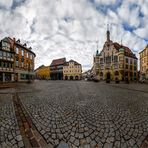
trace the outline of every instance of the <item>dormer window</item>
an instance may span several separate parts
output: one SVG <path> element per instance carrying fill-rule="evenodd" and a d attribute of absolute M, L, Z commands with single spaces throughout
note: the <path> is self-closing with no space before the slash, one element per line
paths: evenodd
<path fill-rule="evenodd" d="M 27 44 L 25 42 L 23 46 L 26 47 L 27 47 Z"/>
<path fill-rule="evenodd" d="M 8 42 L 4 41 L 2 41 L 2 49 L 5 50 L 10 51 L 10 44 Z"/>
<path fill-rule="evenodd" d="M 20 43 L 20 39 L 19 38 L 16 42 Z"/>

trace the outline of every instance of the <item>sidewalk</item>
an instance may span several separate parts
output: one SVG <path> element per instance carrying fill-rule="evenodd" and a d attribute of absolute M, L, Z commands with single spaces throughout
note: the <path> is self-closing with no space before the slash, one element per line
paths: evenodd
<path fill-rule="evenodd" d="M 16 85 L 16 83 L 0 83 L 0 89 L 9 88 L 14 88 Z"/>

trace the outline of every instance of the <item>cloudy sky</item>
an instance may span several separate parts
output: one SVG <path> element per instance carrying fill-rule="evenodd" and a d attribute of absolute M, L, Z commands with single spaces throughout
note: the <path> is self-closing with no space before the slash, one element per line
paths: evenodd
<path fill-rule="evenodd" d="M 52 59 L 64 57 L 68 60 L 73 59 L 81 63 L 84 71 L 85 70 L 92 68 L 93 56 L 97 48 L 101 50 L 103 45 L 106 38 L 105 33 L 106 35 L 107 24 L 110 24 L 111 39 L 116 42 L 121 43 L 131 48 L 134 53 L 138 54 L 148 43 L 148 0 L 0 0 L 0 39 L 1 39 L 7 36 L 13 37 L 21 39 L 21 43 L 27 42 L 28 47 L 32 47 L 37 56 L 35 61 L 36 61 L 35 68 L 43 64 L 46 65 L 50 65 Z"/>

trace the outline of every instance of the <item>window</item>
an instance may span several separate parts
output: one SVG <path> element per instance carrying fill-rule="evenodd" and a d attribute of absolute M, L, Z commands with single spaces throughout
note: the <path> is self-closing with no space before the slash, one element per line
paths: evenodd
<path fill-rule="evenodd" d="M 12 68 L 12 64 L 10 62 L 9 64 L 9 68 Z"/>
<path fill-rule="evenodd" d="M 119 59 L 121 61 L 123 61 L 123 57 L 120 56 Z"/>
<path fill-rule="evenodd" d="M 126 69 L 128 69 L 128 65 L 126 65 Z"/>
<path fill-rule="evenodd" d="M 103 64 L 103 58 L 100 58 L 100 64 Z"/>
<path fill-rule="evenodd" d="M 114 62 L 118 62 L 118 56 L 114 56 Z"/>
<path fill-rule="evenodd" d="M 126 63 L 128 63 L 128 58 L 125 59 Z"/>
<path fill-rule="evenodd" d="M 106 63 L 111 63 L 111 56 L 107 56 L 106 59 Z"/>
<path fill-rule="evenodd" d="M 32 59 L 32 54 L 30 54 L 30 59 Z"/>
<path fill-rule="evenodd" d="M 0 61 L 0 67 L 2 67 L 3 66 L 3 62 Z"/>
<path fill-rule="evenodd" d="M 131 58 L 130 60 L 130 64 L 132 65 L 133 64 L 133 60 Z"/>
<path fill-rule="evenodd" d="M 19 50 L 17 46 L 16 48 L 16 54 L 20 53 L 19 52 Z"/>
<path fill-rule="evenodd" d="M 132 70 L 133 69 L 131 64 L 130 66 L 130 70 Z"/>
<path fill-rule="evenodd" d="M 3 52 L 3 56 L 6 57 L 6 52 Z"/>
<path fill-rule="evenodd" d="M 7 68 L 7 63 L 5 63 L 5 67 Z"/>
<path fill-rule="evenodd" d="M 27 59 L 29 57 L 28 52 L 26 53 Z"/>
<path fill-rule="evenodd" d="M 10 44 L 4 41 L 2 41 L 2 48 L 3 50 L 7 50 L 10 51 Z"/>
<path fill-rule="evenodd" d="M 24 56 L 24 50 L 22 48 L 22 56 Z"/>
<path fill-rule="evenodd" d="M 11 53 L 7 53 L 7 57 L 10 58 L 11 57 Z"/>
<path fill-rule="evenodd" d="M 21 74 L 20 77 L 23 81 L 24 80 L 26 79 L 26 74 Z"/>
<path fill-rule="evenodd" d="M 16 65 L 17 67 L 19 63 L 17 62 L 19 61 L 16 61 Z"/>
<path fill-rule="evenodd" d="M 0 57 L 2 57 L 2 51 L 0 49 Z"/>

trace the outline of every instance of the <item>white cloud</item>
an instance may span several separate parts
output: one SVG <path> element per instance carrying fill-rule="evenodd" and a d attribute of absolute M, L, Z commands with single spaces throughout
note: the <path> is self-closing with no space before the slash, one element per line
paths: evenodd
<path fill-rule="evenodd" d="M 79 62 L 84 65 L 84 69 L 91 68 L 92 64 L 93 56 L 97 48 L 96 40 L 98 44 L 98 49 L 101 50 L 106 39 L 106 33 L 107 23 L 111 24 L 111 39 L 120 43 L 121 39 L 124 44 L 134 50 L 138 53 L 146 44 L 145 38 L 147 38 L 147 23 L 148 18 L 147 11 L 147 4 L 146 0 L 126 0 L 122 1 L 121 5 L 115 10 L 111 10 L 108 5 L 115 5 L 117 1 L 115 0 L 95 0 L 93 4 L 88 0 L 28 0 L 24 1 L 14 0 L 17 6 L 12 9 L 11 8 L 13 4 L 11 0 L 0 0 L 0 38 L 8 36 L 19 38 L 24 42 L 26 41 L 28 46 L 32 46 L 33 50 L 37 54 L 36 63 L 36 67 L 43 64 L 49 65 L 54 58 L 66 57 L 68 60 L 71 59 L 77 60 Z M 108 8 L 106 14 L 96 9 L 95 4 L 100 5 Z M 123 28 L 123 23 L 127 23 L 128 27 L 134 27 L 133 33 L 128 31 Z M 144 16 L 141 18 L 139 18 L 139 14 L 140 10 Z M 132 5 L 136 3 L 137 7 L 130 8 L 131 4 Z"/>
<path fill-rule="evenodd" d="M 148 26 L 146 26 L 142 28 L 138 28 L 138 29 L 134 31 L 135 33 L 136 34 L 140 37 L 146 39 L 148 39 Z"/>
<path fill-rule="evenodd" d="M 106 5 L 115 4 L 117 0 L 95 0 L 96 3 Z"/>
<path fill-rule="evenodd" d="M 13 4 L 13 0 L 0 0 L 0 7 L 2 7 L 6 9 L 9 9 L 12 5 Z"/>

